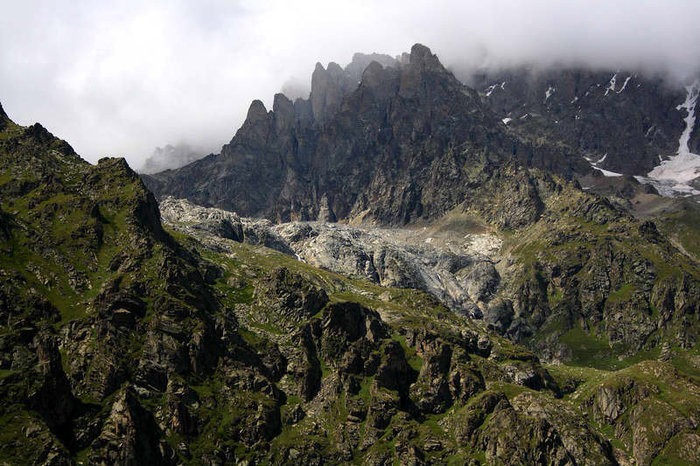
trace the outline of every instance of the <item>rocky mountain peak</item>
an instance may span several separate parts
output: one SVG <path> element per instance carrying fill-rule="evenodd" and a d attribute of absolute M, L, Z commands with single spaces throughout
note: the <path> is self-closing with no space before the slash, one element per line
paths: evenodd
<path fill-rule="evenodd" d="M 365 69 L 362 75 L 361 87 L 365 89 L 371 89 L 374 95 L 378 100 L 383 101 L 395 95 L 398 85 L 397 78 L 399 74 L 398 68 L 385 67 L 377 61 L 372 61 Z"/>
<path fill-rule="evenodd" d="M 337 111 L 344 97 L 357 87 L 357 84 L 337 63 L 331 62 L 326 69 L 318 62 L 312 75 L 312 80 L 310 97 L 313 117 L 317 121 L 322 121 Z"/>
<path fill-rule="evenodd" d="M 277 93 L 274 97 L 273 106 L 273 112 L 275 123 L 275 128 L 278 133 L 282 131 L 287 130 L 294 125 L 295 117 L 294 105 L 291 100 L 281 93 Z"/>
<path fill-rule="evenodd" d="M 271 113 L 263 120 L 264 108 L 261 103 L 252 105 L 249 118 L 228 146 L 223 147 L 221 157 L 209 159 L 209 163 L 222 165 L 214 171 L 222 175 L 211 183 L 216 195 L 207 188 L 192 197 L 193 176 L 209 178 L 207 164 L 185 167 L 178 173 L 169 173 L 166 187 L 161 176 L 149 177 L 148 184 L 161 195 L 170 195 L 237 211 L 244 215 L 262 215 L 274 221 L 317 219 L 322 211 L 333 212 L 336 218 L 343 219 L 362 214 L 383 223 L 405 223 L 428 212 L 435 215 L 454 204 L 457 196 L 454 190 L 464 191 L 464 184 L 450 185 L 437 173 L 446 170 L 460 170 L 471 154 L 461 150 L 456 161 L 446 147 L 488 145 L 489 158 L 494 160 L 514 150 L 497 120 L 482 107 L 475 92 L 464 87 L 425 46 L 415 45 L 408 63 L 400 66 L 384 66 L 380 60 L 371 61 L 365 69 L 360 84 L 333 62 L 326 68 L 318 63 L 313 73 L 310 100 L 297 99 L 292 106 L 284 96 L 277 96 Z M 213 186 L 223 181 L 222 176 L 230 180 L 226 188 Z M 259 115 L 260 124 L 253 124 L 252 114 Z M 390 194 L 399 185 L 402 194 Z M 427 182 L 438 191 L 423 186 Z M 267 183 L 263 187 L 261 173 Z M 447 157 L 443 162 L 435 161 Z"/>
<path fill-rule="evenodd" d="M 341 66 L 335 62 L 329 62 L 328 66 L 326 70 L 331 76 L 336 77 L 341 77 L 345 74 Z"/>
<path fill-rule="evenodd" d="M 360 53 L 355 53 L 352 58 L 352 61 L 345 68 L 345 72 L 349 74 L 355 81 L 361 81 L 363 73 L 372 62 L 376 62 L 380 64 L 384 67 L 397 67 L 399 63 L 396 59 L 388 55 L 375 53 L 368 54 Z"/>
<path fill-rule="evenodd" d="M 261 100 L 255 99 L 251 104 L 247 113 L 246 122 L 253 124 L 267 119 L 267 111 L 264 104 Z"/>
<path fill-rule="evenodd" d="M 411 49 L 409 63 L 412 65 L 417 65 L 421 66 L 432 67 L 437 66 L 442 67 L 436 55 L 432 54 L 431 50 L 426 46 L 419 43 L 415 43 Z"/>
<path fill-rule="evenodd" d="M 462 89 L 463 85 L 442 65 L 437 56 L 433 54 L 429 48 L 420 44 L 415 44 L 412 48 L 407 64 L 402 67 L 400 96 L 406 98 L 415 98 L 429 93 L 439 98 L 444 98 L 458 89 Z"/>

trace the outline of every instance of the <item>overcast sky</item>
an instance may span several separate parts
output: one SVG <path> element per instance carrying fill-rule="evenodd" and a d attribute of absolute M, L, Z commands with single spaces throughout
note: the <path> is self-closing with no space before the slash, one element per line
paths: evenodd
<path fill-rule="evenodd" d="M 270 107 L 274 93 L 291 81 L 308 82 L 316 61 L 348 63 L 354 51 L 400 54 L 417 41 L 429 46 L 446 64 L 497 65 L 531 62 L 547 64 L 559 61 L 590 64 L 599 67 L 640 67 L 670 73 L 680 80 L 697 71 L 700 60 L 700 1 L 589 0 L 399 1 L 281 1 L 167 0 L 157 1 L 5 0 L 0 21 L 0 100 L 12 120 L 25 125 L 38 121 L 69 143 L 85 158 L 93 162 L 104 156 L 124 156 L 137 169 L 154 148 L 183 141 L 215 152 L 231 138 L 241 123 L 251 100 L 259 98 Z"/>

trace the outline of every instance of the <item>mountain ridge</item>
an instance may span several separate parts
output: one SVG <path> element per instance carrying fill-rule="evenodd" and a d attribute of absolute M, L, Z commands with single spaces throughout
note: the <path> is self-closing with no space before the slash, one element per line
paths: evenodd
<path fill-rule="evenodd" d="M 505 139 L 512 140 L 514 156 L 522 166 L 545 168 L 569 178 L 584 178 L 591 173 L 639 175 L 633 183 L 650 183 L 667 195 L 678 195 L 666 181 L 647 178 L 647 174 L 669 156 L 675 155 L 684 124 L 682 105 L 686 91 L 672 86 L 658 77 L 646 77 L 639 73 L 595 71 L 579 68 L 569 68 L 537 71 L 525 67 L 489 72 L 476 72 L 461 79 L 481 91 L 469 90 L 478 95 L 484 111 L 491 112 L 508 127 Z M 314 145 L 317 138 L 311 129 L 341 110 L 340 103 L 363 85 L 362 78 L 355 84 L 357 72 L 371 56 L 356 54 L 357 62 L 353 61 L 344 70 L 333 62 L 330 73 L 318 63 L 312 78 L 312 90 L 309 100 L 297 99 L 291 104 L 284 104 L 285 117 L 276 114 L 285 98 L 276 94 L 272 112 L 281 128 L 290 129 L 296 119 L 299 132 L 292 139 Z M 240 211 L 245 215 L 262 215 L 274 220 L 296 218 L 310 219 L 317 215 L 320 199 L 332 197 L 332 193 L 304 193 L 299 183 L 287 189 L 299 197 L 311 197 L 304 208 L 290 208 L 292 213 L 253 212 L 250 207 L 273 203 L 259 198 L 251 202 L 220 204 L 224 188 L 204 181 L 196 193 L 188 193 L 185 183 L 206 177 L 194 169 L 189 173 L 186 168 L 180 175 L 171 171 L 144 178 L 155 192 L 189 198 L 200 203 Z M 365 70 L 372 64 L 368 79 L 378 85 L 383 82 L 385 97 L 396 91 L 397 85 L 391 85 L 390 73 L 379 70 L 401 70 L 405 76 L 411 75 L 410 54 L 395 58 L 379 55 L 384 65 L 367 63 Z M 307 164 L 294 167 L 292 162 L 291 178 L 297 179 L 311 176 L 314 183 L 323 182 L 324 175 L 313 171 Z M 223 158 L 250 157 L 244 150 L 232 148 L 235 138 L 222 149 Z M 392 133 L 394 122 L 388 122 L 383 135 L 373 134 L 379 146 L 360 148 L 356 151 L 381 150 L 382 138 Z M 695 148 L 700 132 L 690 127 L 690 150 Z M 340 143 L 333 134 L 325 151 L 337 150 Z M 283 149 L 279 140 L 276 148 L 269 146 L 266 151 L 294 152 L 294 148 Z M 286 183 L 285 174 L 268 181 L 271 185 Z M 283 167 L 266 165 L 265 170 L 290 171 Z M 451 114 L 468 113 L 468 105 L 462 110 L 450 109 Z M 326 153 L 314 153 L 312 159 L 325 159 Z M 497 147 L 486 147 L 486 152 L 498 152 Z M 465 121 L 459 131 L 467 131 L 469 126 Z M 325 110 L 326 94 L 330 95 L 329 106 Z M 293 161 L 295 156 L 278 155 Z M 417 44 L 431 55 L 429 48 Z M 500 126 L 494 121 L 491 125 L 495 129 Z M 449 94 L 459 100 L 454 90 Z M 462 83 L 452 82 L 455 89 Z M 333 131 L 345 131 L 342 126 Z"/>
<path fill-rule="evenodd" d="M 207 158 L 182 169 L 144 177 L 147 184 L 158 196 L 166 194 L 189 198 L 201 204 L 222 207 L 250 216 L 264 216 L 276 221 L 317 218 L 320 200 L 325 198 L 331 211 L 338 219 L 369 215 L 371 221 L 405 224 L 422 216 L 424 212 L 443 212 L 457 204 L 451 197 L 459 198 L 464 188 L 449 171 L 461 170 L 467 160 L 472 161 L 475 173 L 501 163 L 516 163 L 551 169 L 566 175 L 575 169 L 584 172 L 591 171 L 587 162 L 569 157 L 554 157 L 555 146 L 525 144 L 515 139 L 490 111 L 484 108 L 476 91 L 466 88 L 443 67 L 427 47 L 415 45 L 407 63 L 400 68 L 385 68 L 375 62 L 368 66 L 357 89 L 345 97 L 343 105 L 330 119 L 310 120 L 303 100 L 297 99 L 293 105 L 297 124 L 292 128 L 291 110 L 278 115 L 274 110 L 289 106 L 289 100 L 280 95 L 275 96 L 276 107 L 263 119 L 260 104 L 253 104 L 255 119 L 246 121 L 220 155 Z M 327 90 L 325 81 L 316 89 L 312 88 L 311 101 Z M 216 180 L 206 179 L 208 169 L 220 173 Z M 291 128 L 278 134 L 277 128 Z"/>

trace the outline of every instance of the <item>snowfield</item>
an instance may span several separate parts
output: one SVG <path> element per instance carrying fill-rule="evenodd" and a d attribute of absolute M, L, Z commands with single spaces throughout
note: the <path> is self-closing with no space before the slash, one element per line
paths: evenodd
<path fill-rule="evenodd" d="M 700 90 L 700 80 L 696 80 L 693 84 L 686 87 L 687 95 L 685 102 L 678 106 L 676 110 L 686 110 L 687 115 L 684 119 L 686 126 L 679 139 L 679 146 L 677 154 L 663 161 L 644 177 L 636 177 L 640 182 L 653 184 L 662 195 L 670 196 L 685 195 L 700 195 L 700 191 L 689 184 L 689 183 L 700 176 L 700 155 L 692 153 L 689 148 L 689 142 L 696 120 L 695 110 Z"/>

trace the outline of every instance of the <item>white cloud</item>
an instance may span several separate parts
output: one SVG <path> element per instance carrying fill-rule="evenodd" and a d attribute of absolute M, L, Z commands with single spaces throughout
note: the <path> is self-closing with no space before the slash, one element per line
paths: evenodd
<path fill-rule="evenodd" d="M 289 83 L 308 82 L 315 61 L 347 63 L 355 51 L 399 54 L 417 41 L 430 46 L 445 63 L 462 66 L 565 62 L 590 64 L 601 67 L 642 67 L 683 78 L 698 69 L 700 53 L 700 1 L 593 0 L 559 1 L 554 0 L 451 1 L 273 1 L 178 0 L 94 2 L 24 0 L 5 5 L 0 20 L 0 99 L 9 115 L 23 125 L 39 120 L 55 134 L 69 141 L 81 155 L 92 161 L 106 155 L 124 155 L 135 166 L 157 146 L 183 141 L 215 151 L 230 139 L 242 121 L 250 101 L 260 97 L 269 107 L 273 94 Z"/>

